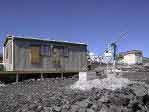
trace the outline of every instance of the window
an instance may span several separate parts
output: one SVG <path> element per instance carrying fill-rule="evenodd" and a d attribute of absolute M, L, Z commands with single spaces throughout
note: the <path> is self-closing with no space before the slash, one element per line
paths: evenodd
<path fill-rule="evenodd" d="M 68 48 L 64 48 L 64 57 L 68 57 L 69 55 L 69 49 Z"/>
<path fill-rule="evenodd" d="M 51 51 L 49 46 L 42 46 L 41 49 L 41 55 L 44 56 L 50 56 L 51 55 Z"/>
<path fill-rule="evenodd" d="M 39 64 L 40 62 L 40 48 L 38 47 L 31 47 L 29 51 L 29 53 L 30 61 L 29 59 L 30 64 Z"/>
<path fill-rule="evenodd" d="M 54 46 L 52 50 L 52 55 L 63 56 L 63 48 L 64 50 L 63 46 Z"/>
<path fill-rule="evenodd" d="M 69 49 L 67 47 L 61 46 L 54 46 L 52 50 L 52 55 L 57 55 L 63 57 L 68 57 L 69 55 Z"/>

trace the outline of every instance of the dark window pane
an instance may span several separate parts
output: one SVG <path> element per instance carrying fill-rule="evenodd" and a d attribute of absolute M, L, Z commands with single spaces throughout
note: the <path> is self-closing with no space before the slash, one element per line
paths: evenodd
<path fill-rule="evenodd" d="M 48 56 L 50 56 L 50 47 L 48 46 L 42 46 L 41 49 L 41 55 Z"/>

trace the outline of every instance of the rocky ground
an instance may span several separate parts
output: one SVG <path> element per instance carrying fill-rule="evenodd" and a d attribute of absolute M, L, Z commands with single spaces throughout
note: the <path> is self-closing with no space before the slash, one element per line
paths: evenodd
<path fill-rule="evenodd" d="M 0 112 L 145 112 L 149 111 L 149 104 L 148 87 L 146 84 L 135 82 L 137 83 L 130 84 L 126 87 L 125 88 L 117 89 L 113 91 L 104 89 L 100 90 L 95 88 L 93 88 L 90 90 L 86 91 L 74 90 L 70 89 L 70 85 L 76 82 L 77 78 L 71 78 L 62 80 L 57 78 L 57 79 L 53 78 L 53 79 L 38 80 L 36 81 L 32 80 L 28 80 L 23 82 L 9 84 L 3 87 L 0 87 Z"/>

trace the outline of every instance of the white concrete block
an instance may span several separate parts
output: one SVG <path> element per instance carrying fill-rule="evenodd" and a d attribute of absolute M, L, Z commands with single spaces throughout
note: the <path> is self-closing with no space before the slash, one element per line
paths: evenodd
<path fill-rule="evenodd" d="M 87 81 L 87 72 L 79 72 L 79 81 Z"/>
<path fill-rule="evenodd" d="M 79 72 L 79 81 L 85 81 L 90 80 L 97 79 L 96 72 Z"/>

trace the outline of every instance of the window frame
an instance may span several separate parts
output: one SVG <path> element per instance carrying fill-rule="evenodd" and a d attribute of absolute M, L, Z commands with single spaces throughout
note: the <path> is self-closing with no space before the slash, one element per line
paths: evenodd
<path fill-rule="evenodd" d="M 64 56 L 64 46 L 58 45 L 54 45 L 52 48 L 52 55 L 56 54 L 54 52 L 55 47 L 57 49 L 59 49 L 59 53 L 60 53 L 59 56 L 62 57 Z M 60 52 L 61 49 L 63 51 Z"/>
<path fill-rule="evenodd" d="M 60 57 L 69 57 L 69 48 L 61 45 L 53 45 L 52 50 L 51 50 L 51 54 L 53 55 L 54 54 L 54 51 L 53 51 L 56 48 L 59 49 L 59 52 L 60 52 Z M 65 53 L 65 49 L 67 52 Z M 66 53 L 68 54 L 66 55 Z M 62 50 L 62 51 L 61 51 Z M 61 51 L 61 52 L 60 51 Z"/>

